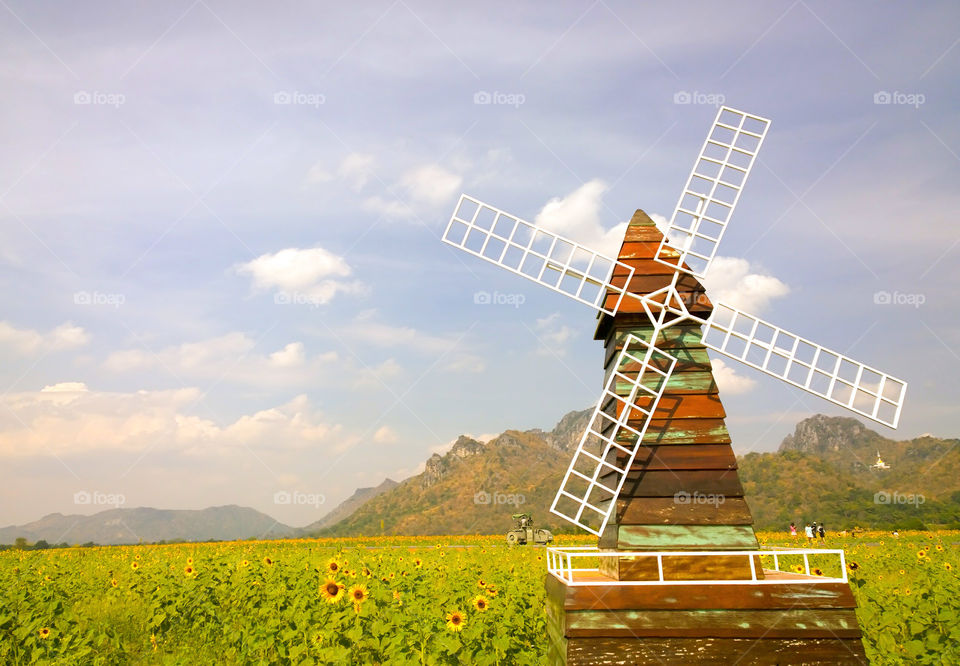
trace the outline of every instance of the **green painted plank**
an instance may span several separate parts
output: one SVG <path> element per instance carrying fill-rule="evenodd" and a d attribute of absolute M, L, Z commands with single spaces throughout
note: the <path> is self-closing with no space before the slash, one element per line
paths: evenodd
<path fill-rule="evenodd" d="M 688 550 L 692 549 L 713 550 L 754 550 L 760 548 L 752 527 L 747 525 L 617 525 L 617 547 L 621 549 L 664 550 Z"/>

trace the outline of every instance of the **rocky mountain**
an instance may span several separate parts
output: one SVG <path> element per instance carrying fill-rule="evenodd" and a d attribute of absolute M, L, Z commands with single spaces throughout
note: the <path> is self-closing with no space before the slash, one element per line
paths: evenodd
<path fill-rule="evenodd" d="M 549 433 L 538 429 L 524 432 L 509 430 L 485 444 L 462 435 L 445 455 L 434 454 L 427 462 L 423 473 L 407 479 L 391 490 L 365 503 L 352 515 L 320 533 L 326 536 L 343 535 L 372 535 L 381 533 L 381 520 L 385 534 L 482 534 L 506 532 L 513 524 L 511 513 L 533 512 L 535 523 L 555 529 L 564 527 L 549 512 L 556 488 L 569 462 L 569 452 L 579 440 L 592 412 L 586 411 L 568 413 Z"/>
<path fill-rule="evenodd" d="M 227 540 L 242 538 L 278 538 L 295 535 L 296 529 L 280 523 L 269 516 L 251 508 L 229 505 L 196 510 L 163 510 L 143 507 L 106 510 L 89 516 L 53 513 L 29 524 L 0 528 L 0 543 L 9 544 L 22 536 L 32 543 L 41 540 L 53 544 L 65 542 L 71 544 L 93 542 L 99 544 L 124 544 L 165 540 L 201 541 L 210 539 Z"/>
<path fill-rule="evenodd" d="M 738 459 L 739 472 L 757 527 L 783 530 L 791 522 L 822 521 L 834 527 L 871 526 L 920 526 L 924 524 L 952 524 L 960 521 L 960 440 L 936 438 L 928 435 L 909 440 L 892 440 L 868 428 L 855 419 L 817 415 L 797 423 L 794 433 L 785 438 L 776 453 L 751 453 Z M 874 469 L 878 452 L 890 469 Z"/>
<path fill-rule="evenodd" d="M 398 486 L 397 482 L 387 478 L 379 485 L 375 487 L 359 488 L 348 498 L 320 519 L 301 529 L 302 533 L 309 534 L 321 529 L 331 526 L 349 516 L 362 506 L 366 502 Z"/>

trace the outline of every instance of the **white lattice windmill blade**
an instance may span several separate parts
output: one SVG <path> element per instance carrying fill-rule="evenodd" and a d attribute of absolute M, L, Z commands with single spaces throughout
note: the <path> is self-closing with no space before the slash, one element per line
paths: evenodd
<path fill-rule="evenodd" d="M 770 125 L 769 119 L 724 106 L 720 108 L 688 178 L 660 245 L 656 261 L 701 278 L 703 278 L 716 254 L 717 249 Z M 667 243 L 679 251 L 679 257 L 667 256 L 664 250 Z"/>
<path fill-rule="evenodd" d="M 897 428 L 906 392 L 906 382 L 790 332 L 727 304 L 715 302 L 713 312 L 706 322 L 702 340 L 707 347 L 822 398 L 891 428 Z"/>
<path fill-rule="evenodd" d="M 633 276 L 633 268 L 616 260 L 519 218 L 464 194 L 460 199 L 442 238 L 444 242 L 608 314 L 615 315 L 624 297 L 629 295 L 624 288 Z M 615 281 L 622 286 L 614 285 L 613 274 L 616 267 L 627 276 Z"/>
<path fill-rule="evenodd" d="M 602 533 L 615 510 L 618 497 L 678 359 L 631 334 L 625 342 L 585 431 L 575 451 L 560 487 L 550 508 L 551 512 L 598 536 Z M 656 329 L 650 339 L 655 341 L 660 329 Z"/>

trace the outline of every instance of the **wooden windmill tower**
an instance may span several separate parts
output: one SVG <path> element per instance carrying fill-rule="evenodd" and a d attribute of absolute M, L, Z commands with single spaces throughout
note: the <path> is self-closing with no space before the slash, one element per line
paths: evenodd
<path fill-rule="evenodd" d="M 701 663 L 866 663 L 841 551 L 760 551 L 738 476 L 731 442 L 707 350 L 713 350 L 890 427 L 897 426 L 907 384 L 726 304 L 710 302 L 699 280 L 707 272 L 769 126 L 769 120 L 724 106 L 719 110 L 664 236 L 642 210 L 633 216 L 616 260 L 463 195 L 443 236 L 443 241 L 600 310 L 596 338 L 604 341 L 605 387 L 550 510 L 598 537 L 598 548 L 550 548 L 547 580 L 548 624 L 552 662 L 576 664 Z M 833 557 L 821 576 L 811 576 L 810 556 Z"/>

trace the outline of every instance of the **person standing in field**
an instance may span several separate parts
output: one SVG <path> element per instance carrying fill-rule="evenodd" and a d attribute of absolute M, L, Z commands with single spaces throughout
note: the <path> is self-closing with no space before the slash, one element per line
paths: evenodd
<path fill-rule="evenodd" d="M 807 539 L 808 543 L 812 544 L 813 540 L 813 528 L 808 522 L 805 526 L 805 535 Z"/>
<path fill-rule="evenodd" d="M 821 521 L 818 528 L 819 540 L 820 545 L 825 545 L 825 530 L 824 525 Z"/>
<path fill-rule="evenodd" d="M 789 528 L 790 535 L 793 537 L 797 537 L 797 532 L 795 523 L 791 521 Z"/>

